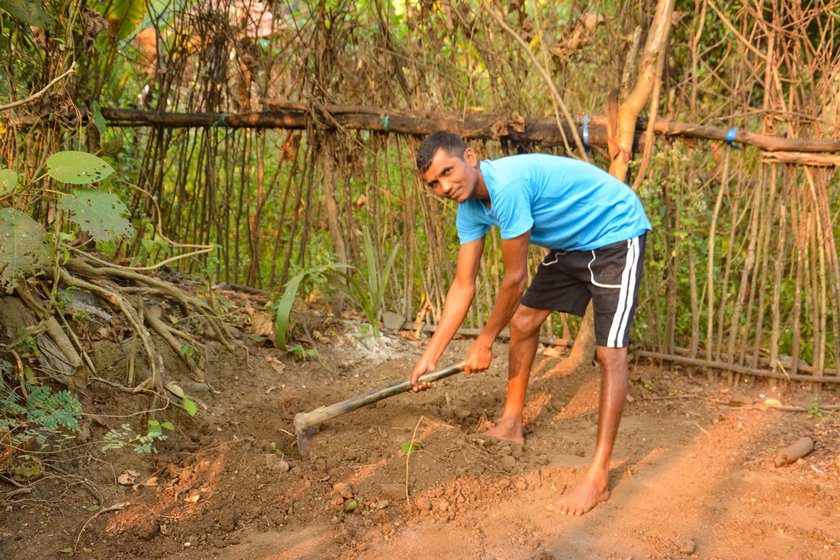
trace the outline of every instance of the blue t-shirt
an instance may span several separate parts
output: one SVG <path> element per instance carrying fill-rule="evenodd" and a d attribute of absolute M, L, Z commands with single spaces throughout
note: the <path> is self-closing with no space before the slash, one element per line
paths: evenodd
<path fill-rule="evenodd" d="M 591 250 L 641 235 L 652 228 L 639 199 L 628 186 L 596 166 L 579 160 L 543 154 L 525 154 L 480 162 L 480 170 L 490 195 L 491 210 L 481 200 L 471 199 L 459 204 L 456 223 L 461 245 L 482 238 L 493 225 L 500 227 L 502 239 L 511 239 L 531 230 L 530 242 L 546 248 L 572 251 Z"/>

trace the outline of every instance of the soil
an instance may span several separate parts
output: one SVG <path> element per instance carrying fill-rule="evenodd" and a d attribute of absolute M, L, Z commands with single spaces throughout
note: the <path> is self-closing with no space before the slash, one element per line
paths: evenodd
<path fill-rule="evenodd" d="M 126 422 L 139 431 L 143 416 L 123 416 L 149 402 L 97 383 L 85 398 L 87 442 L 32 483 L 0 483 L 0 558 L 191 559 L 267 560 L 302 559 L 453 559 L 671 558 L 840 558 L 840 510 L 838 502 L 840 419 L 836 410 L 814 408 L 815 394 L 823 407 L 838 403 L 837 390 L 750 379 L 710 379 L 706 373 L 663 368 L 633 359 L 630 392 L 613 459 L 609 500 L 580 518 L 547 513 L 545 506 L 582 476 L 588 466 L 595 443 L 599 373 L 593 364 L 564 377 L 553 372 L 562 358 L 554 349 L 538 354 L 527 406 L 525 448 L 477 438 L 500 413 L 504 397 L 507 344 L 497 342 L 493 367 L 483 374 L 454 376 L 419 394 L 401 394 L 330 420 L 312 437 L 306 458 L 298 454 L 292 417 L 405 377 L 425 342 L 386 334 L 380 343 L 372 342 L 346 323 L 310 317 L 317 355 L 301 358 L 249 341 L 232 354 L 213 342 L 208 345 L 206 384 L 184 385 L 200 406 L 194 419 L 171 407 L 159 415 L 176 426 L 166 441 L 156 443 L 156 454 L 137 454 L 128 449 L 99 451 L 105 432 Z M 776 452 L 804 436 L 816 442 L 813 452 L 791 464 L 775 467 Z M 461 360 L 472 340 L 454 340 L 440 365 Z M 779 410 L 764 402 L 811 409 L 811 413 Z"/>

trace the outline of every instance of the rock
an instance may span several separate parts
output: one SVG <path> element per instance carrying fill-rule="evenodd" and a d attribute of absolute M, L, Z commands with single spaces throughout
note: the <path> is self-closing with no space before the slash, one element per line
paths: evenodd
<path fill-rule="evenodd" d="M 274 472 L 279 472 L 284 473 L 290 471 L 290 465 L 280 457 L 273 453 L 265 454 L 265 465 L 268 470 Z"/>
<path fill-rule="evenodd" d="M 684 543 L 680 545 L 679 549 L 680 553 L 687 555 L 691 555 L 696 552 L 697 546 L 693 539 L 687 539 Z"/>
<path fill-rule="evenodd" d="M 393 331 L 399 331 L 402 327 L 406 319 L 400 314 L 388 311 L 383 311 L 382 316 L 383 324 L 384 328 Z"/>
<path fill-rule="evenodd" d="M 512 455 L 507 455 L 502 457 L 500 461 L 501 466 L 507 470 L 512 469 L 516 464 L 516 460 Z"/>

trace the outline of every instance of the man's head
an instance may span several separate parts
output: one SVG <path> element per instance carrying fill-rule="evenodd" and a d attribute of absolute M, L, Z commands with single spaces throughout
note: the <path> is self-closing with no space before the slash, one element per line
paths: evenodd
<path fill-rule="evenodd" d="M 449 131 L 442 130 L 431 133 L 424 139 L 416 154 L 416 161 L 417 167 L 421 174 L 425 173 L 431 165 L 435 154 L 439 148 L 449 155 L 462 158 L 467 147 L 463 139 L 457 134 Z"/>
<path fill-rule="evenodd" d="M 462 202 L 477 195 L 476 188 L 479 184 L 481 177 L 475 152 L 467 146 L 463 139 L 457 134 L 447 131 L 437 131 L 426 137 L 417 152 L 416 159 L 417 166 L 427 186 L 439 196 Z"/>

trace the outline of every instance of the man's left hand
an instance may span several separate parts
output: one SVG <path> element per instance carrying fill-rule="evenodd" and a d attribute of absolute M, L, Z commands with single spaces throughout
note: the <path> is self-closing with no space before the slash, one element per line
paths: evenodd
<path fill-rule="evenodd" d="M 471 347 L 465 361 L 465 366 L 464 370 L 466 374 L 484 371 L 488 369 L 492 359 L 492 345 L 488 345 L 480 341 L 475 341 Z"/>

